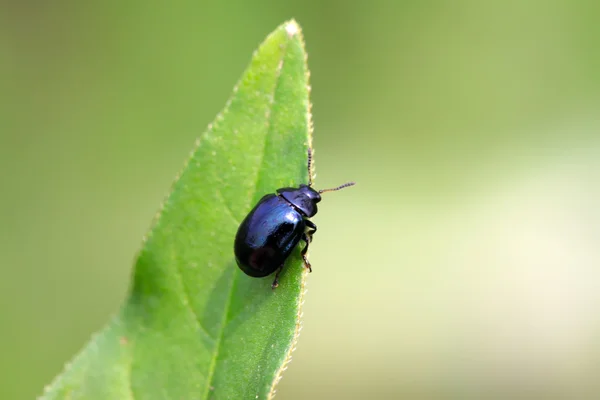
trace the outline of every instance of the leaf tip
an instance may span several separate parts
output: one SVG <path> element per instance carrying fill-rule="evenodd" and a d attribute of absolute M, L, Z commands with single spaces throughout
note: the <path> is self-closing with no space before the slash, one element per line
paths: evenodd
<path fill-rule="evenodd" d="M 285 24 L 285 29 L 289 37 L 291 38 L 299 34 L 301 30 L 297 22 L 293 19 L 292 19 Z"/>

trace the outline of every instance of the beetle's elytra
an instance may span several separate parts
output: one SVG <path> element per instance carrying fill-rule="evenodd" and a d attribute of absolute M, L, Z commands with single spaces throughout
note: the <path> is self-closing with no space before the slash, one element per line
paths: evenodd
<path fill-rule="evenodd" d="M 317 214 L 317 203 L 321 201 L 321 194 L 330 191 L 336 191 L 355 184 L 350 182 L 335 188 L 315 191 L 312 187 L 312 178 L 311 171 L 312 153 L 309 148 L 308 157 L 308 164 L 309 180 L 308 185 L 301 184 L 298 188 L 289 187 L 277 189 L 275 194 L 268 194 L 263 197 L 240 224 L 234 242 L 234 251 L 237 264 L 242 271 L 251 277 L 265 277 L 277 271 L 272 286 L 274 290 L 278 285 L 278 278 L 286 260 L 301 240 L 306 243 L 301 251 L 301 255 L 304 261 L 304 266 L 312 272 L 311 266 L 306 256 L 309 244 L 318 227 L 308 219 Z"/>

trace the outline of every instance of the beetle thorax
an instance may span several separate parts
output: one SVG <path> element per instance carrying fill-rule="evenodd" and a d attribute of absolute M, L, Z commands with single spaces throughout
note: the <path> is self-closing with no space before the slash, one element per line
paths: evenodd
<path fill-rule="evenodd" d="M 283 198 L 302 214 L 306 217 L 310 218 L 317 213 L 317 203 L 321 201 L 321 196 L 317 191 L 306 185 L 300 185 L 300 188 L 290 188 L 292 187 L 278 189 L 276 193 Z"/>

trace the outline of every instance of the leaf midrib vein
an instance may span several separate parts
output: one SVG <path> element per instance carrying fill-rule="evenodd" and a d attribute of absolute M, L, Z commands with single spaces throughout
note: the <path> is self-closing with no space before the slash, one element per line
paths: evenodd
<path fill-rule="evenodd" d="M 290 41 L 288 37 L 286 43 L 281 53 L 281 57 L 277 65 L 277 70 L 270 101 L 266 126 L 266 131 L 263 144 L 263 150 L 261 153 L 261 160 L 256 174 L 256 178 L 254 186 L 254 195 L 248 198 L 253 199 L 256 193 L 261 174 L 260 173 L 263 167 L 266 143 L 270 134 L 272 123 L 272 109 L 275 102 L 275 94 L 279 85 L 285 57 Z M 207 399 L 211 387 L 213 382 L 216 365 L 224 335 L 226 325 L 235 285 L 237 275 L 234 271 L 232 278 L 228 296 L 225 306 L 225 311 L 218 336 L 216 341 L 215 348 L 209 369 L 206 388 L 203 398 Z"/>

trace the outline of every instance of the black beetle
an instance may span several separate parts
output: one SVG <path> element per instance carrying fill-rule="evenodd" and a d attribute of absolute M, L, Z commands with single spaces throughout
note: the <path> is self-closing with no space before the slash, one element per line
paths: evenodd
<path fill-rule="evenodd" d="M 242 271 L 251 277 L 266 277 L 277 270 L 272 286 L 274 290 L 278 285 L 278 278 L 285 261 L 301 240 L 307 244 L 301 251 L 301 255 L 304 261 L 304 266 L 312 272 L 311 266 L 306 256 L 309 244 L 318 227 L 308 219 L 317 214 L 317 203 L 321 201 L 321 194 L 330 191 L 336 191 L 355 184 L 350 182 L 335 188 L 316 191 L 312 186 L 312 175 L 311 170 L 312 154 L 309 148 L 308 155 L 308 167 L 309 181 L 308 185 L 301 184 L 298 188 L 289 187 L 277 189 L 276 194 L 268 194 L 263 197 L 240 224 L 234 241 L 234 251 L 237 264 Z"/>

